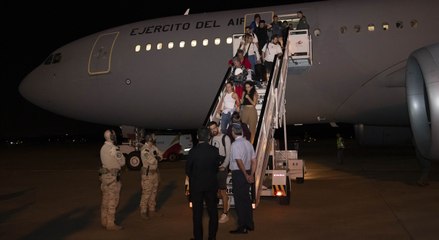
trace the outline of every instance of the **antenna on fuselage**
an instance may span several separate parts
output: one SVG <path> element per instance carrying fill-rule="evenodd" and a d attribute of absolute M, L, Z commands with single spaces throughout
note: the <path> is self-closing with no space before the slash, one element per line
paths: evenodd
<path fill-rule="evenodd" d="M 184 14 L 185 15 L 189 15 L 190 8 L 188 8 Z"/>

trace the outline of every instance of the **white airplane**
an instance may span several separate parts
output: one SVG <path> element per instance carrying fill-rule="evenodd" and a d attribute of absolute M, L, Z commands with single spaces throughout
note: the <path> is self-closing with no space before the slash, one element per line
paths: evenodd
<path fill-rule="evenodd" d="M 300 74 L 288 74 L 286 113 L 287 124 L 338 123 L 351 123 L 356 125 L 356 137 L 363 141 L 368 141 L 368 137 L 375 136 L 378 143 L 398 138 L 408 132 L 400 129 L 411 129 L 418 150 L 426 158 L 439 161 L 439 27 L 439 1 L 429 0 L 371 0 L 367 1 L 331 0 L 326 1 L 176 16 L 137 22 L 101 31 L 65 45 L 56 50 L 39 66 L 25 77 L 19 88 L 20 93 L 31 102 L 49 111 L 71 118 L 96 123 L 118 126 L 126 125 L 155 129 L 193 129 L 202 125 L 227 70 L 227 61 L 233 56 L 234 46 L 233 35 L 242 33 L 257 12 L 269 23 L 273 14 L 277 14 L 281 20 L 297 22 L 297 11 L 302 10 L 309 20 L 312 43 L 312 65 Z"/>

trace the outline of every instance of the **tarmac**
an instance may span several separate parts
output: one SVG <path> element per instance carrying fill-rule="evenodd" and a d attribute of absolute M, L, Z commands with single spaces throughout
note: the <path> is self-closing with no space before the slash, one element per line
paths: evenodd
<path fill-rule="evenodd" d="M 263 197 L 254 212 L 255 230 L 246 234 L 235 235 L 228 232 L 236 228 L 236 215 L 232 208 L 228 223 L 220 224 L 217 239 L 277 239 L 399 239 L 439 239 L 439 162 L 433 163 L 428 186 L 422 187 L 415 184 L 420 172 L 412 146 L 388 147 L 360 147 L 348 140 L 343 166 L 336 163 L 335 141 L 301 144 L 300 157 L 305 161 L 307 170 L 304 182 L 300 184 L 292 180 L 292 193 L 289 205 L 281 205 L 276 197 Z M 117 211 L 116 222 L 125 228 L 120 231 L 107 231 L 100 226 L 100 206 L 101 196 L 98 177 L 100 143 L 84 143 L 80 144 L 45 144 L 6 146 L 0 147 L 0 239 L 190 239 L 192 235 L 192 213 L 184 193 L 184 159 L 176 162 L 160 162 L 161 181 L 158 197 L 158 207 L 163 216 L 147 220 L 141 219 L 139 212 L 140 190 L 140 176 L 138 171 L 124 170 L 122 174 L 122 189 L 119 207 Z M 207 215 L 205 211 L 204 231 L 207 235 Z"/>

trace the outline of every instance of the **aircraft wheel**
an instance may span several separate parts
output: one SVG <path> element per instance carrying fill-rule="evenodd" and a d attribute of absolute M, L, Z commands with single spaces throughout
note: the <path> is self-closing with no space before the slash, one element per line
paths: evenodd
<path fill-rule="evenodd" d="M 134 151 L 130 153 L 129 153 L 127 158 L 126 159 L 126 164 L 128 168 L 128 169 L 133 170 L 140 170 L 141 166 L 142 168 L 142 163 L 139 151 Z"/>
<path fill-rule="evenodd" d="M 175 153 L 171 153 L 168 157 L 168 160 L 172 162 L 177 161 L 179 159 L 179 155 Z"/>

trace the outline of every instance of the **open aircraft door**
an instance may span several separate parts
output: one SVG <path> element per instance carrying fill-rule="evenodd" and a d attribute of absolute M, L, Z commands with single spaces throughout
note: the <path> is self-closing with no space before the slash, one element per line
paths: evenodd
<path fill-rule="evenodd" d="M 254 19 L 255 14 L 259 14 L 261 18 L 261 20 L 263 20 L 268 24 L 272 22 L 274 13 L 273 11 L 269 11 L 267 12 L 261 12 L 249 13 L 245 15 L 244 27 L 243 32 L 245 32 L 245 27 L 250 25 Z"/>
<path fill-rule="evenodd" d="M 232 56 L 235 56 L 237 52 L 237 51 L 239 48 L 242 41 L 244 41 L 244 34 L 233 34 L 232 38 L 233 40 L 232 47 L 233 45 Z"/>

